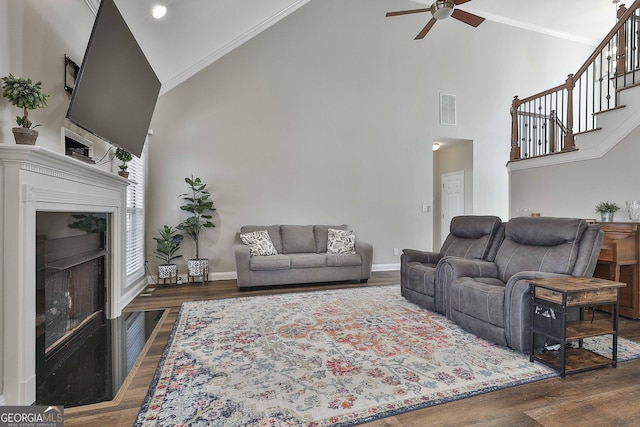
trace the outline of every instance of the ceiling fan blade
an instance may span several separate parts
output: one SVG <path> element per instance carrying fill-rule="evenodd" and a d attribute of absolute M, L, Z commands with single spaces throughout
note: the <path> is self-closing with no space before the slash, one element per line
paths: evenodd
<path fill-rule="evenodd" d="M 468 2 L 472 0 L 453 0 L 456 5 L 460 5 Z"/>
<path fill-rule="evenodd" d="M 430 8 L 423 8 L 419 9 L 405 10 L 401 11 L 391 12 L 386 13 L 386 17 L 398 16 L 403 15 L 409 14 L 426 12 L 430 11 Z"/>
<path fill-rule="evenodd" d="M 485 19 L 481 17 L 459 9 L 455 9 L 451 16 L 456 19 L 469 25 L 476 27 L 480 25 Z"/>
<path fill-rule="evenodd" d="M 429 31 L 437 21 L 435 18 L 432 18 L 427 24 L 414 39 L 415 40 L 423 39 Z"/>

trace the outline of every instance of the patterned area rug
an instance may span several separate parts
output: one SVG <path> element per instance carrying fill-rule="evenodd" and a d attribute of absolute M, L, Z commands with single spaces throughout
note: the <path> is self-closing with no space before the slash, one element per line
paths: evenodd
<path fill-rule="evenodd" d="M 136 425 L 179 426 L 349 426 L 445 402 L 555 376 L 556 372 L 536 363 L 530 363 L 528 357 L 488 342 L 464 331 L 440 315 L 420 308 L 401 297 L 399 286 L 395 285 L 184 303 L 152 384 L 136 421 Z M 640 345 L 619 338 L 619 361 L 640 356 Z M 609 355 L 611 338 L 591 340 L 586 346 Z"/>

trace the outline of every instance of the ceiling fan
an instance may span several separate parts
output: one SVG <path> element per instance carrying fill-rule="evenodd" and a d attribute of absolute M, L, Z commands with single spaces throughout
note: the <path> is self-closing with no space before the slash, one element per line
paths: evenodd
<path fill-rule="evenodd" d="M 429 31 L 438 20 L 446 19 L 450 16 L 458 20 L 474 27 L 477 27 L 486 19 L 465 11 L 454 8 L 457 6 L 468 2 L 472 0 L 437 0 L 428 8 L 424 8 L 392 12 L 388 12 L 385 17 L 387 17 L 426 12 L 431 12 L 432 16 L 431 20 L 426 25 L 418 34 L 414 40 L 418 40 L 424 38 Z"/>

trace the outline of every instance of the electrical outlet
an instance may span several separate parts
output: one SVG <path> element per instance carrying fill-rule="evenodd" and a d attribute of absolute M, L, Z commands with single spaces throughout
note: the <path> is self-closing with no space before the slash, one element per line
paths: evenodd
<path fill-rule="evenodd" d="M 398 248 L 394 248 L 393 250 L 393 254 L 396 255 L 400 254 L 399 253 L 399 249 Z"/>
<path fill-rule="evenodd" d="M 178 284 L 182 284 L 184 279 L 183 275 L 178 275 L 177 282 Z"/>

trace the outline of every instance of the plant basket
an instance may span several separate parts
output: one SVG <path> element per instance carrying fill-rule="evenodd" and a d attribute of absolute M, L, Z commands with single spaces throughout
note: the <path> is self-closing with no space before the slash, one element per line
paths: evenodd
<path fill-rule="evenodd" d="M 128 178 L 129 176 L 129 172 L 127 171 L 118 171 L 118 175 L 123 176 L 121 177 Z"/>
<path fill-rule="evenodd" d="M 195 280 L 196 277 L 202 277 L 202 282 L 203 286 L 207 281 L 208 283 L 209 260 L 205 258 L 200 258 L 196 259 L 190 259 L 187 261 L 188 273 L 188 283 Z"/>
<path fill-rule="evenodd" d="M 12 128 L 16 144 L 27 145 L 35 145 L 37 138 L 39 134 L 36 130 L 28 128 L 18 127 L 14 127 L 16 128 Z"/>
<path fill-rule="evenodd" d="M 165 284 L 168 279 L 170 285 L 177 282 L 177 264 L 162 264 L 158 266 L 158 283 L 161 279 Z"/>
<path fill-rule="evenodd" d="M 612 222 L 614 217 L 615 212 L 601 212 L 601 222 Z"/>

